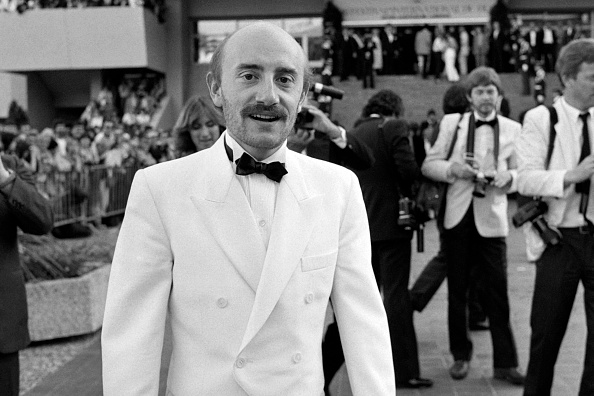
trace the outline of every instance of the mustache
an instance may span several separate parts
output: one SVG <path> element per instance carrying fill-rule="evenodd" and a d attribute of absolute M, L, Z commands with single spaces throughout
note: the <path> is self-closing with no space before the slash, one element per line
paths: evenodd
<path fill-rule="evenodd" d="M 241 111 L 241 115 L 244 117 L 250 116 L 256 114 L 265 114 L 271 116 L 282 118 L 287 118 L 288 114 L 286 110 L 282 107 L 276 104 L 271 105 L 255 104 L 247 104 Z"/>

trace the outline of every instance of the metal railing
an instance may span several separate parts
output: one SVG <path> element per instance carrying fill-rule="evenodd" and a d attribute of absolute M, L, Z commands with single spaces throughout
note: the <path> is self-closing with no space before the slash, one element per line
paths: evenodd
<path fill-rule="evenodd" d="M 134 165 L 115 167 L 100 165 L 83 166 L 82 171 L 63 172 L 55 171 L 37 175 L 37 188 L 42 194 L 52 201 L 54 212 L 54 227 L 81 222 L 99 221 L 103 218 L 124 213 L 133 178 L 140 166 Z"/>

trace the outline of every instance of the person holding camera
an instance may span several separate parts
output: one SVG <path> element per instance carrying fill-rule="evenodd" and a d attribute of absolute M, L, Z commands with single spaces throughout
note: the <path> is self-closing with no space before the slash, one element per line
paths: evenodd
<path fill-rule="evenodd" d="M 23 161 L 12 155 L 4 155 L 1 141 L 0 143 L 0 192 L 0 324 L 0 394 L 8 396 L 17 396 L 19 392 L 19 350 L 24 349 L 30 342 L 25 283 L 20 264 L 17 227 L 27 233 L 38 235 L 49 233 L 53 224 L 52 204 L 36 190 L 34 176 Z"/>
<path fill-rule="evenodd" d="M 363 110 L 361 119 L 356 122 L 355 128 L 348 133 L 361 141 L 372 150 L 375 160 L 374 165 L 367 169 L 355 171 L 361 185 L 370 226 L 373 268 L 378 286 L 383 289 L 384 305 L 387 313 L 391 339 L 397 388 L 414 388 L 431 387 L 434 382 L 420 376 L 417 341 L 413 320 L 413 312 L 408 291 L 411 262 L 411 243 L 413 231 L 410 209 L 405 203 L 413 183 L 420 178 L 420 171 L 415 159 L 409 140 L 407 122 L 398 118 L 403 112 L 402 99 L 392 90 L 381 90 L 370 98 Z"/>
<path fill-rule="evenodd" d="M 542 105 L 527 112 L 522 132 L 516 144 L 519 168 L 518 181 L 518 191 L 523 195 L 540 197 L 545 204 L 540 211 L 543 218 L 533 216 L 532 224 L 526 222 L 527 247 L 530 259 L 536 260 L 536 273 L 530 323 L 532 329 L 529 360 L 524 395 L 549 395 L 553 381 L 555 364 L 565 333 L 580 279 L 585 289 L 584 298 L 588 334 L 586 342 L 584 367 L 579 395 L 594 395 L 594 225 L 594 194 L 591 183 L 594 172 L 594 157 L 591 153 L 591 144 L 594 134 L 594 39 L 580 39 L 571 42 L 562 48 L 555 67 L 564 87 L 564 93 L 553 105 L 551 111 Z M 545 222 L 540 224 L 545 232 L 553 232 L 558 238 L 552 238 L 536 228 L 541 220 Z M 550 116 L 554 111 L 556 118 Z M 524 207 L 518 212 L 525 212 Z"/>
<path fill-rule="evenodd" d="M 450 349 L 454 359 L 450 374 L 453 379 L 460 380 L 467 376 L 473 348 L 469 335 L 467 303 L 471 269 L 477 264 L 475 281 L 484 285 L 484 310 L 488 317 L 493 344 L 494 377 L 519 385 L 523 383 L 524 377 L 518 370 L 518 361 L 515 343 L 510 323 L 510 311 L 507 290 L 507 257 L 506 237 L 509 229 L 507 215 L 507 193 L 515 190 L 516 162 L 513 143 L 520 130 L 520 124 L 496 113 L 496 107 L 501 91 L 501 83 L 498 75 L 492 68 L 480 67 L 469 73 L 466 82 L 467 95 L 472 110 L 463 114 L 447 114 L 442 120 L 437 140 L 428 153 L 422 167 L 422 173 L 430 179 L 449 183 L 444 203 L 445 207 L 443 240 L 447 263 L 448 295 L 448 322 Z"/>

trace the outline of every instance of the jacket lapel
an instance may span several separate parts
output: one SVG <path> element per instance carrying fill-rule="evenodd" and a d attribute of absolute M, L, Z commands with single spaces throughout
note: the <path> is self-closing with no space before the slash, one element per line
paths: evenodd
<path fill-rule="evenodd" d="M 199 179 L 198 185 L 193 190 L 197 193 L 190 197 L 198 211 L 200 220 L 204 225 L 240 275 L 255 293 L 257 289 L 266 252 L 257 226 L 246 196 L 233 172 L 231 164 L 226 155 L 222 137 L 208 152 L 207 157 L 202 165 L 202 169 L 208 166 L 210 172 L 204 172 L 204 177 Z"/>
<path fill-rule="evenodd" d="M 240 350 L 244 348 L 261 328 L 270 315 L 293 274 L 310 239 L 315 222 L 321 218 L 322 200 L 323 196 L 313 196 L 308 192 L 304 177 L 296 159 L 297 154 L 287 151 L 287 168 L 289 173 L 284 176 L 279 186 L 274 218 L 271 231 L 270 241 L 256 295 L 254 304 Z"/>

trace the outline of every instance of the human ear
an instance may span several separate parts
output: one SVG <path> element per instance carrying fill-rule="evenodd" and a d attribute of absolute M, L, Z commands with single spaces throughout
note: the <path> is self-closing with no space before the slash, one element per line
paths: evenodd
<path fill-rule="evenodd" d="M 223 106 L 222 89 L 220 83 L 216 81 L 216 80 L 212 72 L 209 72 L 206 77 L 206 82 L 208 86 L 210 96 L 213 102 L 217 107 L 222 108 Z"/>

